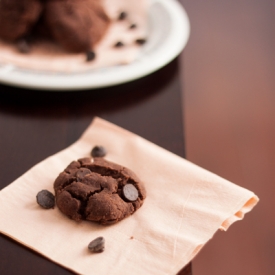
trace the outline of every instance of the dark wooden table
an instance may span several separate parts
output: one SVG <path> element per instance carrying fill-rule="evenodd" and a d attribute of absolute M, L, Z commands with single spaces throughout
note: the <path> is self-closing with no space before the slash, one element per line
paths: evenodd
<path fill-rule="evenodd" d="M 240 1 L 200 0 L 193 1 L 187 0 L 180 0 L 187 12 L 190 19 L 191 29 L 190 39 L 183 53 L 181 61 L 181 69 L 184 79 L 184 125 L 186 158 L 194 163 L 256 193 L 260 199 L 259 204 L 240 222 L 234 223 L 226 233 L 218 232 L 203 248 L 193 262 L 193 272 L 197 275 L 241 275 L 245 274 L 254 275 L 275 275 L 274 253 L 275 249 L 275 186 L 274 182 L 275 174 L 275 77 L 275 0 L 244 0 Z"/>
<path fill-rule="evenodd" d="M 94 116 L 98 116 L 127 129 L 183 157 L 185 156 L 182 111 L 182 103 L 178 61 L 177 59 L 162 69 L 144 78 L 125 84 L 109 88 L 74 92 L 51 92 L 22 89 L 0 85 L 0 163 L 1 167 L 0 180 L 0 188 L 2 189 L 34 165 L 49 156 L 65 148 L 77 140 L 92 120 Z M 1 234 L 0 239 L 0 275 L 36 274 L 43 275 L 53 274 L 58 275 L 72 274 L 71 272 L 57 265 L 6 237 Z M 180 272 L 181 275 L 192 275 L 191 264 Z"/>

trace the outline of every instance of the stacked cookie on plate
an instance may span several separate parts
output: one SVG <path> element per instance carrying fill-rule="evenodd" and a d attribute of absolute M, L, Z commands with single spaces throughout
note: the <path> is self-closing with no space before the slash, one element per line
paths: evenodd
<path fill-rule="evenodd" d="M 105 11 L 101 1 L 99 0 L 19 0 L 0 0 L 0 38 L 18 43 L 19 50 L 26 51 L 29 37 L 36 35 L 40 35 L 47 36 L 52 39 L 66 50 L 72 52 L 83 52 L 91 50 L 97 42 L 101 40 L 110 25 L 110 19 Z"/>

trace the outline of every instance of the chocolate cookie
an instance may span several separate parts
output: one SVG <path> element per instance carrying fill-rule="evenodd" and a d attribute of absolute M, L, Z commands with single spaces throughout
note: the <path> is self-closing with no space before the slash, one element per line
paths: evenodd
<path fill-rule="evenodd" d="M 61 212 L 70 218 L 77 221 L 84 220 L 94 221 L 103 224 L 113 224 L 127 217 L 132 214 L 141 207 L 146 196 L 144 185 L 134 173 L 129 169 L 101 158 L 84 158 L 72 162 L 64 171 L 60 173 L 54 183 L 54 188 L 56 196 L 56 203 Z"/>
<path fill-rule="evenodd" d="M 0 37 L 6 40 L 13 41 L 26 35 L 30 33 L 33 26 L 38 19 L 43 9 L 42 4 L 40 0 L 0 0 Z"/>
<path fill-rule="evenodd" d="M 57 42 L 66 50 L 74 52 L 84 52 L 93 49 L 93 46 L 103 37 L 109 26 L 110 20 L 104 10 L 100 0 L 59 0 L 49 0 L 45 2 L 44 19 L 49 30 Z"/>

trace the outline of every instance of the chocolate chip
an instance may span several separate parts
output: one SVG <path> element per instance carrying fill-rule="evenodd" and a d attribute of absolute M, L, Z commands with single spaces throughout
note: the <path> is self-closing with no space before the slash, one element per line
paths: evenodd
<path fill-rule="evenodd" d="M 18 50 L 22 53 L 29 53 L 30 51 L 30 46 L 27 40 L 23 38 L 19 39 L 17 42 L 17 46 Z"/>
<path fill-rule="evenodd" d="M 134 185 L 132 184 L 127 184 L 123 186 L 122 191 L 123 196 L 127 201 L 132 202 L 137 200 L 138 196 L 138 191 Z"/>
<path fill-rule="evenodd" d="M 124 20 L 127 16 L 128 14 L 125 12 L 121 12 L 118 17 L 118 20 Z"/>
<path fill-rule="evenodd" d="M 86 61 L 89 61 L 87 62 L 94 60 L 96 56 L 96 54 L 92 51 L 88 51 L 86 54 Z"/>
<path fill-rule="evenodd" d="M 146 43 L 146 39 L 140 38 L 142 39 L 136 39 L 135 42 L 140 45 L 145 44 Z"/>
<path fill-rule="evenodd" d="M 91 171 L 87 168 L 81 168 L 77 171 L 76 176 L 78 181 L 81 181 L 85 176 L 86 175 L 91 173 Z"/>
<path fill-rule="evenodd" d="M 107 150 L 102 146 L 96 146 L 92 149 L 91 153 L 92 157 L 103 157 L 107 154 Z"/>
<path fill-rule="evenodd" d="M 125 45 L 120 41 L 119 41 L 113 46 L 118 48 L 120 47 L 123 47 Z"/>
<path fill-rule="evenodd" d="M 129 29 L 133 29 L 137 28 L 137 25 L 135 24 L 131 24 L 129 27 Z"/>
<path fill-rule="evenodd" d="M 95 239 L 89 243 L 88 247 L 89 251 L 97 253 L 103 252 L 105 247 L 105 239 L 103 237 L 99 237 Z"/>
<path fill-rule="evenodd" d="M 54 208 L 55 204 L 55 198 L 53 194 L 47 190 L 40 190 L 42 191 L 38 192 L 37 197 L 36 195 L 37 202 L 40 206 L 46 209 Z"/>

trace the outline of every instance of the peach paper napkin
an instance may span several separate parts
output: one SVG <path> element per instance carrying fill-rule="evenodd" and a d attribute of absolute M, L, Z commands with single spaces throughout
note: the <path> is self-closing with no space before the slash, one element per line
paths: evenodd
<path fill-rule="evenodd" d="M 115 275 L 134 274 L 175 274 L 193 258 L 218 229 L 226 230 L 234 222 L 240 219 L 256 205 L 258 199 L 255 194 L 185 160 L 132 133 L 99 118 L 96 118 L 77 142 L 66 149 L 50 157 L 36 165 L 0 192 L 0 232 L 6 235 L 66 268 L 80 274 Z M 103 145 L 108 151 L 106 159 L 125 166 L 133 170 L 144 183 L 147 190 L 147 197 L 143 205 L 136 213 L 115 225 L 107 226 L 101 226 L 91 222 L 82 221 L 78 223 L 66 217 L 57 209 L 44 210 L 36 204 L 36 194 L 43 188 L 53 192 L 53 182 L 59 173 L 73 160 L 88 156 L 93 145 Z M 87 248 L 88 242 L 99 236 L 104 236 L 106 241 L 105 252 L 97 254 L 89 253 Z"/>

